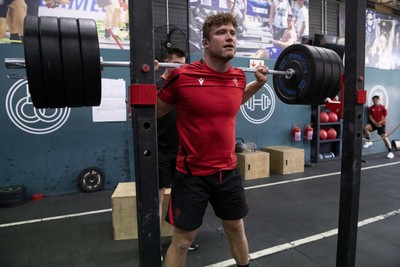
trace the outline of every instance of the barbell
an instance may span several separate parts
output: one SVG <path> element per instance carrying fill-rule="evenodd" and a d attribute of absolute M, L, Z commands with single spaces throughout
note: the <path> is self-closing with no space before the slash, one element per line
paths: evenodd
<path fill-rule="evenodd" d="M 5 58 L 4 62 L 7 69 L 17 69 L 26 68 L 26 64 L 25 59 L 19 58 Z M 102 57 L 100 57 L 100 64 L 101 68 L 108 67 L 130 67 L 130 62 L 126 61 L 104 61 Z M 287 69 L 286 71 L 272 70 L 268 70 L 267 74 L 280 75 L 284 75 L 288 80 L 295 74 L 293 69 Z M 178 68 L 186 64 L 179 63 L 159 62 L 158 66 L 162 68 Z M 257 68 L 237 67 L 245 72 L 256 72 Z"/>
<path fill-rule="evenodd" d="M 24 24 L 24 50 L 25 58 L 5 58 L 5 64 L 7 68 L 26 68 L 29 91 L 33 105 L 37 108 L 53 108 L 95 106 L 101 105 L 101 72 L 104 67 L 130 67 L 130 62 L 104 61 L 100 56 L 97 28 L 95 20 L 80 18 L 69 18 L 44 16 L 40 17 L 32 16 L 26 16 Z M 275 92 L 280 100 L 285 103 L 290 104 L 318 105 L 323 103 L 326 98 L 334 98 L 340 90 L 340 76 L 343 71 L 343 62 L 337 53 L 330 49 L 301 44 L 294 44 L 283 50 L 277 59 L 273 70 L 269 70 L 268 73 L 274 75 L 273 82 Z M 159 67 L 180 67 L 182 64 L 170 63 L 159 63 Z M 251 68 L 240 68 L 246 72 L 256 72 Z"/>

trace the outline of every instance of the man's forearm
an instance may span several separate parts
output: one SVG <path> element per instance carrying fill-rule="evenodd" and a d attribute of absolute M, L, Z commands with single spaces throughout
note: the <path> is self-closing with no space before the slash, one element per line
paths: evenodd
<path fill-rule="evenodd" d="M 249 99 L 265 84 L 257 81 L 253 81 L 246 86 L 243 98 L 242 103 L 243 104 L 249 100 L 247 99 Z"/>

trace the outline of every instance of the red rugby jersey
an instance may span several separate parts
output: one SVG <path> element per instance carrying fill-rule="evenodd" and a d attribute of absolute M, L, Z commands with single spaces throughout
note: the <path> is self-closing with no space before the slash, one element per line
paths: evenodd
<path fill-rule="evenodd" d="M 372 105 L 369 109 L 369 113 L 376 122 L 380 122 L 382 118 L 382 117 L 387 116 L 387 109 L 382 105 L 377 105 L 379 106 Z M 382 123 L 385 124 L 386 124 L 386 122 Z"/>
<path fill-rule="evenodd" d="M 176 105 L 177 117 L 177 124 L 180 141 L 180 146 L 177 161 L 177 170 L 187 174 L 199 176 L 209 175 L 221 170 L 227 170 L 235 168 L 237 161 L 235 153 L 235 135 L 236 115 L 241 105 L 246 83 L 245 75 L 241 69 L 231 67 L 227 72 L 220 73 L 213 70 L 200 61 L 188 64 L 174 70 L 158 93 L 158 97 L 166 103 Z"/>

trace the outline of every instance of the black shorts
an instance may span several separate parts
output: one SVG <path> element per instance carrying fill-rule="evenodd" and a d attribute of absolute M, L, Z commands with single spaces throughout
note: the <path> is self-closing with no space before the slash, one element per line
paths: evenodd
<path fill-rule="evenodd" d="M 175 153 L 170 153 L 160 152 L 159 150 L 158 157 L 158 161 L 159 183 L 159 189 L 170 187 L 171 187 L 172 182 L 176 172 L 176 162 L 177 154 Z"/>
<path fill-rule="evenodd" d="M 371 127 L 372 127 L 373 131 L 377 130 L 377 132 L 379 135 L 386 134 L 386 129 L 385 125 L 383 125 L 380 127 L 375 127 L 377 126 L 372 123 L 370 123 Z"/>
<path fill-rule="evenodd" d="M 180 229 L 189 231 L 197 229 L 201 226 L 204 214 L 209 201 L 210 202 L 217 217 L 224 220 L 238 220 L 243 218 L 248 214 L 249 210 L 246 200 L 244 190 L 242 183 L 242 177 L 236 168 L 232 170 L 221 171 L 208 176 L 190 176 L 177 171 L 176 175 L 173 181 L 170 201 L 168 211 L 166 217 L 166 221 L 172 225 Z"/>

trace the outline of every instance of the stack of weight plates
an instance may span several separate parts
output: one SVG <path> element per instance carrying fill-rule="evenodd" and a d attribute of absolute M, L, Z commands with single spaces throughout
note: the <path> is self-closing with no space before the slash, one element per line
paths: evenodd
<path fill-rule="evenodd" d="M 24 204 L 27 200 L 26 195 L 26 187 L 22 185 L 10 185 L 12 186 L 4 187 L 0 187 L 0 208 L 5 208 L 12 207 Z"/>

